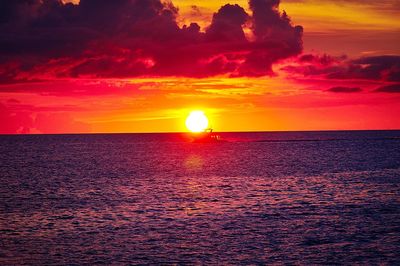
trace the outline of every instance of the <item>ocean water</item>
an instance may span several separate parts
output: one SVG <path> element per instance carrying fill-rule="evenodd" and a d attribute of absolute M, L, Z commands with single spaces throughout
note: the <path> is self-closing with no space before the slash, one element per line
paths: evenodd
<path fill-rule="evenodd" d="M 16 136 L 0 136 L 0 265 L 28 264 L 67 265 L 93 264 L 234 265 L 295 264 L 400 265 L 400 131 L 360 131 L 356 132 L 229 133 L 222 133 L 225 143 L 190 143 L 183 134 L 70 135 Z"/>

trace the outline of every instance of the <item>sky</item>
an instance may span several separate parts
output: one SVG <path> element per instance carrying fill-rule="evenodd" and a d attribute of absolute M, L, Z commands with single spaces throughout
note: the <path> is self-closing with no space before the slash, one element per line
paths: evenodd
<path fill-rule="evenodd" d="M 186 132 L 185 119 L 192 110 L 203 110 L 207 115 L 213 128 L 218 131 L 359 130 L 382 129 L 400 129 L 400 22 L 398 18 L 400 4 L 398 0 L 373 1 L 369 0 L 240 0 L 236 1 L 176 0 L 170 1 L 148 0 L 83 0 L 79 1 L 35 0 L 0 0 L 0 134 L 108 133 L 153 132 Z"/>

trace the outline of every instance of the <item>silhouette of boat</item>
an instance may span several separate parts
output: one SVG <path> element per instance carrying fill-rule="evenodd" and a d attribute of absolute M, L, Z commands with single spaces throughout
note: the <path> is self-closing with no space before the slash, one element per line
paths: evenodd
<path fill-rule="evenodd" d="M 212 128 L 210 128 L 203 131 L 204 132 L 197 133 L 192 135 L 192 142 L 199 143 L 205 143 L 222 142 L 224 141 L 219 134 L 215 133 Z"/>

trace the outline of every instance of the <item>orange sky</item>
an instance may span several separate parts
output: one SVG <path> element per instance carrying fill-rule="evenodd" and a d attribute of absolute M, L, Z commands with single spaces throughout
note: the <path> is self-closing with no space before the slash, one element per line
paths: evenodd
<path fill-rule="evenodd" d="M 294 57 L 273 64 L 274 74 L 258 77 L 234 77 L 219 74 L 215 76 L 198 78 L 192 77 L 160 76 L 112 78 L 74 77 L 51 77 L 48 68 L 35 72 L 30 82 L 16 83 L 0 82 L 0 117 L 3 122 L 0 133 L 78 133 L 101 132 L 178 132 L 186 130 L 184 120 L 191 110 L 204 110 L 217 131 L 323 130 L 370 129 L 399 129 L 400 93 L 376 92 L 377 88 L 398 85 L 397 79 L 372 79 L 356 76 L 352 78 L 328 78 L 317 75 L 306 75 L 302 72 L 306 66 Z M 398 18 L 399 6 L 396 0 L 377 3 L 370 1 L 326 1 L 322 0 L 282 1 L 279 9 L 286 11 L 295 25 L 302 25 L 304 29 L 304 52 L 298 56 L 309 54 L 320 56 L 326 54 L 333 58 L 328 68 L 338 67 L 358 58 L 387 55 L 400 56 L 400 22 Z M 174 5 L 179 8 L 178 25 L 182 26 L 196 21 L 204 31 L 211 21 L 212 15 L 227 1 L 183 0 L 173 0 Z M 360 88 L 356 93 L 341 93 L 329 89 L 338 87 Z M 247 0 L 229 2 L 239 4 L 249 12 Z M 34 82 L 41 76 L 46 77 L 46 82 Z M 326 70 L 328 66 L 321 64 L 320 68 Z M 20 76 L 26 75 L 21 71 Z"/>

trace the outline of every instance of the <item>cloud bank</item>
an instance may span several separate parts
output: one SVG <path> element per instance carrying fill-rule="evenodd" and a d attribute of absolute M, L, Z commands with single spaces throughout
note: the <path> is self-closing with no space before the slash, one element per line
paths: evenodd
<path fill-rule="evenodd" d="M 295 56 L 302 52 L 302 27 L 293 25 L 287 14 L 279 11 L 279 0 L 250 0 L 249 5 L 252 12 L 248 14 L 241 6 L 228 4 L 220 8 L 214 15 L 210 24 L 203 32 L 196 23 L 179 27 L 177 23 L 178 9 L 170 2 L 166 3 L 159 0 L 81 0 L 79 5 L 65 4 L 59 0 L 1 0 L 0 8 L 0 83 L 12 83 L 65 77 L 118 78 L 145 76 L 165 76 L 206 77 L 219 75 L 238 76 L 262 76 L 272 74 L 272 65 L 280 60 Z M 245 34 L 244 27 L 248 27 L 251 34 Z"/>

